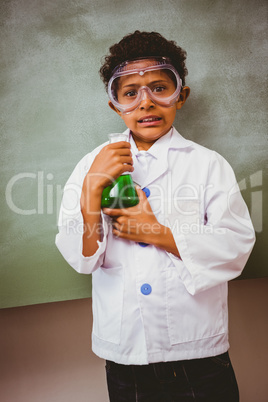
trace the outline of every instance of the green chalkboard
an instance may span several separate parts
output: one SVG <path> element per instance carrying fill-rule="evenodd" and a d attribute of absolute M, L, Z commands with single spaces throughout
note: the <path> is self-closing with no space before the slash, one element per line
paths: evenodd
<path fill-rule="evenodd" d="M 221 153 L 233 166 L 253 219 L 257 235 L 257 243 L 241 278 L 253 278 L 267 275 L 267 247 L 265 243 L 267 236 L 267 152 L 267 4 L 266 0 L 203 0 L 149 0 L 145 2 L 140 0 L 54 0 L 8 0 L 0 2 L 1 50 L 1 112 L 1 240 L 0 307 L 8 307 L 91 296 L 91 277 L 75 273 L 65 262 L 55 247 L 54 241 L 57 230 L 57 216 L 63 187 L 73 168 L 83 155 L 105 140 L 109 132 L 123 131 L 124 124 L 107 105 L 107 95 L 98 74 L 103 55 L 107 53 L 109 46 L 136 29 L 159 32 L 169 39 L 173 39 L 188 51 L 188 74 L 187 83 L 191 88 L 190 98 L 176 118 L 175 126 L 184 136 Z"/>

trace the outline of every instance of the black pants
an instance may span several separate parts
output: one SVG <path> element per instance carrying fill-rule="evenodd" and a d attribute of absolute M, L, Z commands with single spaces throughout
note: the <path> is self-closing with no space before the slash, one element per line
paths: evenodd
<path fill-rule="evenodd" d="M 155 363 L 141 366 L 131 365 L 121 365 L 107 360 L 106 367 L 107 380 L 110 402 L 188 402 L 192 401 L 203 402 L 239 402 L 239 396 L 238 388 L 234 372 L 231 363 L 228 352 L 215 357 L 162 363 Z"/>

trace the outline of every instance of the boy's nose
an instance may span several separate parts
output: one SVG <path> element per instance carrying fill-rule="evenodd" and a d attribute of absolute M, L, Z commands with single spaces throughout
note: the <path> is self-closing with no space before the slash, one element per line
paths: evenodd
<path fill-rule="evenodd" d="M 147 92 L 148 91 L 143 90 L 142 98 L 140 103 L 140 107 L 141 109 L 145 109 L 153 107 L 155 104 L 152 100 Z"/>

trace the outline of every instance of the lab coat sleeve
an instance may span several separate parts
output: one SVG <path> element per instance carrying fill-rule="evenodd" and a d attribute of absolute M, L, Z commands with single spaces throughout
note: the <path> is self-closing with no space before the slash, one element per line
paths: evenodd
<path fill-rule="evenodd" d="M 94 255 L 85 258 L 82 253 L 83 221 L 80 205 L 80 200 L 83 182 L 93 158 L 86 155 L 78 164 L 71 175 L 64 188 L 58 223 L 58 232 L 55 243 L 64 258 L 78 273 L 89 274 L 96 270 L 101 265 L 103 261 L 106 248 L 106 244 L 108 231 L 108 225 L 102 213 L 101 237 L 101 241 L 98 241 L 98 248 Z"/>
<path fill-rule="evenodd" d="M 193 295 L 230 280 L 240 275 L 249 257 L 255 241 L 255 234 L 248 211 L 247 207 L 241 195 L 233 170 L 226 160 L 215 152 L 212 152 L 203 199 L 203 216 L 199 223 L 198 228 L 192 226 L 177 229 L 173 234 L 181 259 L 172 254 L 168 254 L 178 270 L 180 277 L 189 293 Z"/>

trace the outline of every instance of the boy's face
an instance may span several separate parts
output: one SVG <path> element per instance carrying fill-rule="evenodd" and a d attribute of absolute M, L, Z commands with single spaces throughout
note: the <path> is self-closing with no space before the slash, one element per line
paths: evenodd
<path fill-rule="evenodd" d="M 178 100 L 170 107 L 161 106 L 150 98 L 147 92 L 143 90 L 143 95 L 139 106 L 133 111 L 128 114 L 123 114 L 109 101 L 110 107 L 118 113 L 124 121 L 126 125 L 131 131 L 138 149 L 148 150 L 154 142 L 167 133 L 170 129 L 174 121 L 176 115 L 176 111 L 182 107 L 191 91 L 188 87 L 183 87 Z M 127 96 L 126 100 L 133 97 L 140 87 L 147 86 L 152 92 L 160 95 L 163 93 L 166 97 L 171 95 L 175 90 L 175 85 L 169 74 L 164 70 L 147 71 L 144 75 L 133 74 L 120 77 L 117 93 L 118 101 L 123 103 L 123 97 Z M 148 63 L 146 60 L 141 60 L 138 66 L 140 68 L 147 67 Z"/>

